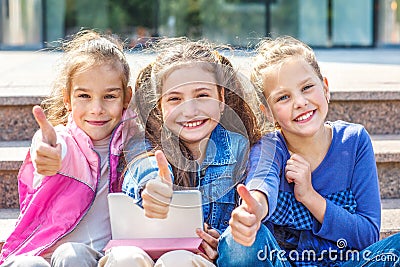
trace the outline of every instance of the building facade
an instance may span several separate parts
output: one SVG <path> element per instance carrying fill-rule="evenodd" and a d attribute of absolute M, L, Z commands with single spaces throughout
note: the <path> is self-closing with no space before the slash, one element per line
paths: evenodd
<path fill-rule="evenodd" d="M 141 47 L 151 38 L 162 36 L 187 36 L 193 39 L 206 38 L 217 43 L 224 43 L 240 47 L 248 47 L 254 45 L 261 38 L 265 36 L 291 35 L 315 47 L 367 47 L 400 46 L 400 0 L 352 0 L 351 4 L 346 0 L 150 0 L 146 1 L 138 0 L 0 0 L 0 49 L 38 49 L 57 46 L 59 40 L 84 28 L 113 32 L 126 40 L 129 47 Z"/>

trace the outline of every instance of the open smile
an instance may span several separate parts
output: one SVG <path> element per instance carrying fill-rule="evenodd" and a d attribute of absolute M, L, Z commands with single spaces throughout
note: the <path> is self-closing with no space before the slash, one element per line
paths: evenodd
<path fill-rule="evenodd" d="M 315 110 L 313 110 L 308 112 L 307 112 L 299 115 L 299 116 L 294 119 L 294 121 L 299 122 L 306 122 L 310 120 L 311 120 L 312 116 L 315 114 Z"/>
<path fill-rule="evenodd" d="M 205 120 L 199 120 L 187 122 L 181 123 L 185 129 L 186 128 L 191 129 L 196 128 L 206 123 L 207 120 L 208 122 L 208 119 L 203 119 Z"/>
<path fill-rule="evenodd" d="M 94 126 L 102 126 L 109 122 L 109 120 L 101 121 L 92 121 L 86 120 L 87 123 Z"/>

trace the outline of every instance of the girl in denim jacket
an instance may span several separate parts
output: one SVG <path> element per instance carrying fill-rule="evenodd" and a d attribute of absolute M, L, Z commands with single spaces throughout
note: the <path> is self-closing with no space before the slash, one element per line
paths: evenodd
<path fill-rule="evenodd" d="M 124 178 L 122 191 L 141 202 L 147 216 L 153 218 L 166 218 L 173 190 L 192 189 L 200 189 L 202 196 L 205 231 L 198 229 L 196 234 L 204 240 L 201 245 L 203 252 L 197 255 L 187 251 L 175 251 L 166 253 L 156 262 L 156 266 L 212 266 L 218 255 L 216 250 L 219 236 L 227 227 L 231 212 L 236 207 L 237 199 L 234 187 L 244 179 L 249 147 L 259 139 L 260 135 L 255 114 L 245 100 L 245 90 L 244 85 L 228 59 L 216 52 L 213 46 L 205 42 L 193 42 L 183 38 L 167 39 L 159 43 L 160 51 L 155 61 L 142 70 L 137 80 L 135 91 L 136 110 L 139 114 L 144 130 L 144 139 L 133 141 L 127 155 L 128 165 Z M 126 261 L 135 266 L 153 266 L 154 262 L 145 252 L 135 247 L 134 253 L 128 254 Z M 137 254 L 143 255 L 139 260 Z"/>
<path fill-rule="evenodd" d="M 47 118 L 40 107 L 34 107 L 33 113 L 41 129 L 34 136 L 31 148 L 19 172 L 18 179 L 20 202 L 20 215 L 13 232 L 4 244 L 0 258 L 1 266 L 97 266 L 99 260 L 103 255 L 103 248 L 111 237 L 107 197 L 107 193 L 120 191 L 121 184 L 120 179 L 122 169 L 118 168 L 123 142 L 123 131 L 131 130 L 128 124 L 132 122 L 135 128 L 134 120 L 127 120 L 123 128 L 121 122 L 126 118 L 130 117 L 134 114 L 127 109 L 132 93 L 129 83 L 130 69 L 122 50 L 122 46 L 116 39 L 91 31 L 82 31 L 75 35 L 73 39 L 65 44 L 62 68 L 53 88 L 52 95 L 43 104 L 47 113 Z"/>

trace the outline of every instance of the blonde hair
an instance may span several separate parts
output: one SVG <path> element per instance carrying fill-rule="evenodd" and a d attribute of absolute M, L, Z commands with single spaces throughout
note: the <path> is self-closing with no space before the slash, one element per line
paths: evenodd
<path fill-rule="evenodd" d="M 187 170 L 194 170 L 193 166 L 187 166 L 187 160 L 192 160 L 193 158 L 188 148 L 177 137 L 172 137 L 164 143 L 162 134 L 164 130 L 169 131 L 162 127 L 164 126 L 160 102 L 163 85 L 166 79 L 170 73 L 177 69 L 189 66 L 199 66 L 203 69 L 215 75 L 216 82 L 220 100 L 223 99 L 227 107 L 221 117 L 220 123 L 228 130 L 239 133 L 247 137 L 251 146 L 262 136 L 257 124 L 257 119 L 251 107 L 245 100 L 245 89 L 230 61 L 225 57 L 216 51 L 217 46 L 203 40 L 197 41 L 191 41 L 186 38 L 168 38 L 161 41 L 151 49 L 159 53 L 155 61 L 141 70 L 136 81 L 134 100 L 136 112 L 139 116 L 145 130 L 145 136 L 151 146 L 151 151 L 160 150 L 168 150 L 169 155 L 173 149 L 175 151 L 174 157 L 182 158 L 186 163 L 171 164 L 175 178 L 175 184 L 186 187 L 192 187 L 195 181 L 195 173 L 188 172 Z M 241 125 L 235 124 L 239 117 Z"/>
<path fill-rule="evenodd" d="M 65 97 L 69 98 L 71 94 L 71 82 L 73 77 L 77 72 L 85 70 L 89 68 L 103 64 L 109 64 L 115 68 L 121 70 L 121 77 L 125 98 L 127 91 L 128 85 L 130 78 L 130 69 L 123 51 L 123 45 L 119 40 L 112 36 L 108 35 L 103 35 L 92 30 L 82 30 L 75 34 L 71 40 L 64 41 L 62 45 L 62 49 L 64 53 L 58 74 L 53 84 L 50 96 L 42 102 L 42 106 L 47 115 L 47 119 L 54 125 L 62 124 L 66 125 L 70 111 L 65 107 L 64 100 Z"/>
<path fill-rule="evenodd" d="M 290 36 L 284 36 L 274 39 L 268 38 L 260 41 L 256 48 L 257 54 L 254 58 L 254 60 L 250 78 L 261 95 L 263 92 L 263 82 L 265 78 L 265 70 L 277 66 L 281 64 L 290 58 L 299 57 L 303 59 L 312 67 L 316 74 L 322 81 L 323 79 L 314 51 L 306 44 Z"/>

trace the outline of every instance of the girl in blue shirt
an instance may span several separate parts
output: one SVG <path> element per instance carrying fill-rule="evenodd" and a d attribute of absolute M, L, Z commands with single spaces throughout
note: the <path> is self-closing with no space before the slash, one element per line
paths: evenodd
<path fill-rule="evenodd" d="M 220 254 L 217 266 L 342 266 L 360 266 L 356 264 L 377 262 L 384 253 L 394 253 L 384 248 L 392 247 L 397 257 L 385 257 L 391 261 L 379 262 L 380 266 L 392 266 L 393 262 L 399 259 L 398 248 L 398 235 L 370 246 L 379 239 L 380 219 L 380 198 L 376 164 L 370 138 L 363 126 L 341 121 L 325 122 L 330 96 L 327 79 L 322 77 L 314 54 L 310 47 L 292 37 L 283 37 L 275 40 L 266 40 L 260 43 L 253 70 L 252 79 L 265 97 L 268 108 L 277 130 L 264 136 L 251 150 L 249 172 L 245 185 L 238 186 L 238 192 L 242 199 L 242 204 L 233 211 L 228 230 L 222 236 L 218 249 Z"/>
<path fill-rule="evenodd" d="M 155 61 L 142 70 L 137 80 L 135 92 L 135 102 L 144 130 L 144 138 L 133 140 L 127 150 L 128 167 L 125 173 L 122 191 L 141 202 L 147 217 L 164 219 L 168 213 L 168 209 L 173 190 L 190 189 L 199 189 L 202 194 L 204 221 L 206 225 L 204 231 L 199 229 L 197 233 L 203 240 L 201 245 L 203 252 L 198 255 L 182 251 L 166 253 L 155 264 L 179 266 L 214 266 L 212 262 L 217 258 L 217 245 L 220 234 L 227 228 L 232 210 L 236 207 L 237 199 L 235 186 L 244 180 L 249 147 L 257 141 L 261 135 L 258 129 L 257 120 L 245 98 L 245 91 L 239 75 L 233 68 L 228 59 L 215 51 L 213 46 L 204 42 L 193 42 L 182 38 L 177 39 L 167 39 L 159 43 L 160 51 Z M 141 260 L 127 259 L 135 266 L 153 266 L 153 261 L 141 251 Z"/>

